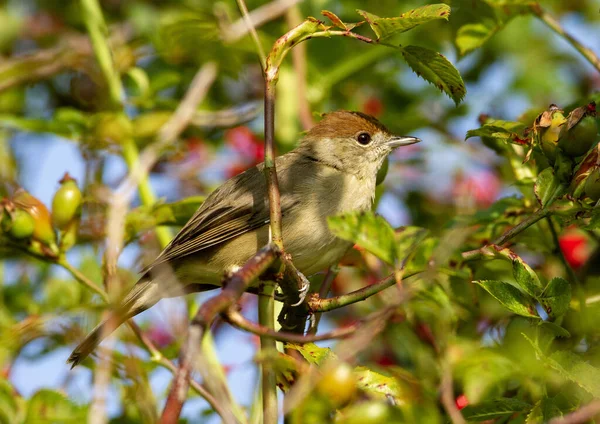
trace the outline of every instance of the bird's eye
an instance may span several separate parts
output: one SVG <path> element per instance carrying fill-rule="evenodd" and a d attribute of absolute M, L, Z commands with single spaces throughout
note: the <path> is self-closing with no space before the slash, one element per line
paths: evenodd
<path fill-rule="evenodd" d="M 366 132 L 363 132 L 359 134 L 358 133 L 357 140 L 360 144 L 365 145 L 369 144 L 371 140 L 371 138 L 370 134 Z"/>

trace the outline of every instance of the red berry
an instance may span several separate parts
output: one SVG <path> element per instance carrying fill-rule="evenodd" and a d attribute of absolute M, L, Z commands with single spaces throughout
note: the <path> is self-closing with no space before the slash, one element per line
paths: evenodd
<path fill-rule="evenodd" d="M 582 266 L 588 259 L 590 251 L 586 237 L 578 233 L 568 233 L 560 236 L 559 241 L 560 247 L 565 258 L 571 267 L 576 269 Z"/>
<path fill-rule="evenodd" d="M 384 106 L 380 99 L 375 96 L 370 96 L 364 103 L 362 108 L 365 113 L 377 117 L 382 114 L 384 110 Z"/>
<path fill-rule="evenodd" d="M 461 410 L 467 406 L 468 406 L 469 402 L 467 398 L 464 394 L 460 394 L 455 400 L 455 402 L 457 409 Z"/>

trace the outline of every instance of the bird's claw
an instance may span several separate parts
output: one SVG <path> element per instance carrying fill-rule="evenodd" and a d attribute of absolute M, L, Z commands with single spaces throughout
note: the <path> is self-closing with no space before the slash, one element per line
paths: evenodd
<path fill-rule="evenodd" d="M 292 307 L 296 307 L 302 304 L 305 300 L 310 288 L 310 281 L 302 274 L 297 272 L 298 279 L 301 283 L 301 288 L 300 286 L 298 293 L 299 299 L 296 303 L 289 305 Z M 275 292 L 274 296 L 275 300 L 282 302 L 286 301 L 288 297 L 285 293 L 281 292 Z"/>

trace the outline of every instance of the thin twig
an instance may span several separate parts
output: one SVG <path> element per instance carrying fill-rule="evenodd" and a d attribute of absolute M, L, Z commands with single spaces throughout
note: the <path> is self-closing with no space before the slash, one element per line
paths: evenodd
<path fill-rule="evenodd" d="M 369 285 L 362 288 L 346 294 L 326 299 L 319 298 L 319 296 L 315 294 L 308 296 L 307 301 L 310 312 L 326 312 L 346 306 L 358 302 L 363 301 L 385 289 L 395 285 L 396 283 L 395 272 L 382 280 L 372 285 Z M 416 275 L 421 273 L 423 271 L 415 271 L 406 274 L 403 278 L 405 280 Z"/>
<path fill-rule="evenodd" d="M 453 385 L 451 369 L 449 364 L 442 364 L 442 378 L 440 384 L 440 394 L 442 404 L 449 416 L 453 424 L 466 424 L 466 422 L 456 405 L 454 399 Z"/>
<path fill-rule="evenodd" d="M 187 92 L 174 113 L 159 131 L 155 142 L 150 145 L 137 158 L 137 147 L 131 139 L 124 147 L 124 154 L 130 170 L 127 177 L 116 190 L 108 212 L 108 220 L 109 226 L 107 230 L 108 237 L 111 241 L 111 250 L 120 250 L 122 244 L 118 241 L 123 239 L 124 223 L 128 206 L 137 186 L 140 188 L 140 196 L 144 205 L 150 205 L 155 203 L 154 195 L 148 192 L 149 188 L 147 177 L 150 170 L 160 156 L 165 147 L 173 143 L 185 128 L 193 117 L 197 106 L 206 95 L 217 74 L 217 66 L 211 61 L 202 66 L 193 79 Z M 158 238 L 163 249 L 170 240 L 170 231 Z"/>
<path fill-rule="evenodd" d="M 566 32 L 557 20 L 547 12 L 537 3 L 530 7 L 533 14 L 557 34 L 563 38 L 573 46 L 577 51 L 583 55 L 586 60 L 600 72 L 600 58 L 590 49 L 584 46 L 570 34 Z"/>
<path fill-rule="evenodd" d="M 292 50 L 292 60 L 296 76 L 296 85 L 295 90 L 297 90 L 297 102 L 300 121 L 303 130 L 308 130 L 314 126 L 314 121 L 311 112 L 307 94 L 307 70 L 306 47 L 303 43 Z M 286 16 L 289 28 L 291 29 L 299 25 L 302 21 L 302 17 L 298 5 L 296 5 L 287 11 Z"/>
<path fill-rule="evenodd" d="M 277 424 L 278 418 L 277 381 L 275 371 L 270 361 L 262 361 L 261 366 L 262 419 L 262 422 L 266 424 Z M 275 324 L 274 319 L 274 298 L 275 284 L 272 282 L 268 282 L 262 285 L 262 289 L 258 299 L 258 315 L 260 326 L 268 331 L 274 331 Z M 267 357 L 275 355 L 277 351 L 275 340 L 264 333 L 260 338 L 260 352 Z"/>
<path fill-rule="evenodd" d="M 242 14 L 242 18 L 247 28 L 250 33 L 256 48 L 257 53 L 261 67 L 264 71 L 266 64 L 266 55 L 259 38 L 255 27 L 250 16 L 246 5 L 244 0 L 236 0 L 239 8 Z"/>
<path fill-rule="evenodd" d="M 177 372 L 177 368 L 172 361 L 162 355 L 160 351 L 154 344 L 142 331 L 134 321 L 130 318 L 126 323 L 131 329 L 140 341 L 146 350 L 151 356 L 151 360 L 159 364 L 173 373 Z M 56 263 L 61 266 L 66 270 L 79 282 L 101 296 L 104 301 L 108 303 L 108 296 L 105 291 L 100 288 L 70 263 L 63 259 Z M 216 412 L 223 416 L 222 407 L 204 387 L 194 380 L 190 378 L 190 386 L 213 407 Z"/>
<path fill-rule="evenodd" d="M 288 9 L 301 1 L 302 0 L 275 0 L 259 7 L 249 12 L 251 27 L 259 27 L 268 22 L 284 14 Z M 249 32 L 249 27 L 244 18 L 240 18 L 239 20 L 226 27 L 222 28 L 222 35 L 225 41 L 229 43 L 235 42 L 245 36 Z"/>
<path fill-rule="evenodd" d="M 336 265 L 329 268 L 324 278 L 319 291 L 319 299 L 326 299 L 328 296 L 331 289 L 332 284 L 336 277 L 339 272 L 339 267 Z M 308 331 L 308 334 L 316 334 L 318 330 L 318 326 L 320 322 L 322 316 L 322 312 L 314 312 L 314 319 Z"/>
<path fill-rule="evenodd" d="M 509 240 L 528 228 L 542 219 L 550 215 L 551 211 L 547 208 L 540 208 L 517 225 L 509 229 L 497 239 L 490 244 L 492 244 L 501 246 Z M 473 260 L 481 258 L 484 254 L 486 246 L 484 247 L 462 253 L 462 256 L 465 261 Z"/>
<path fill-rule="evenodd" d="M 356 332 L 362 323 L 377 319 L 382 314 L 379 310 L 370 316 L 365 318 L 359 322 L 330 331 L 330 332 L 318 335 L 304 335 L 296 333 L 280 331 L 276 331 L 270 328 L 254 323 L 246 319 L 241 313 L 231 308 L 223 313 L 223 317 L 226 321 L 242 330 L 261 336 L 271 338 L 278 341 L 300 344 L 310 343 L 327 340 L 344 338 L 349 336 Z"/>
<path fill-rule="evenodd" d="M 563 416 L 554 418 L 549 421 L 549 424 L 578 424 L 587 422 L 595 417 L 600 414 L 600 400 L 595 400 L 590 403 L 571 413 Z"/>

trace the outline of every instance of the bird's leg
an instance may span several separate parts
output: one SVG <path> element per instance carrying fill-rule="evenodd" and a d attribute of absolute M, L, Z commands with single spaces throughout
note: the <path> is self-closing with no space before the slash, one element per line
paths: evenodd
<path fill-rule="evenodd" d="M 298 300 L 289 306 L 296 307 L 303 303 L 310 289 L 310 282 L 303 273 L 298 270 L 294 265 L 289 254 L 284 253 L 281 259 L 285 266 L 285 277 L 295 283 L 294 291 L 290 290 L 292 288 L 286 285 L 281 288 L 289 301 L 289 295 L 293 293 L 294 296 L 298 296 Z"/>

